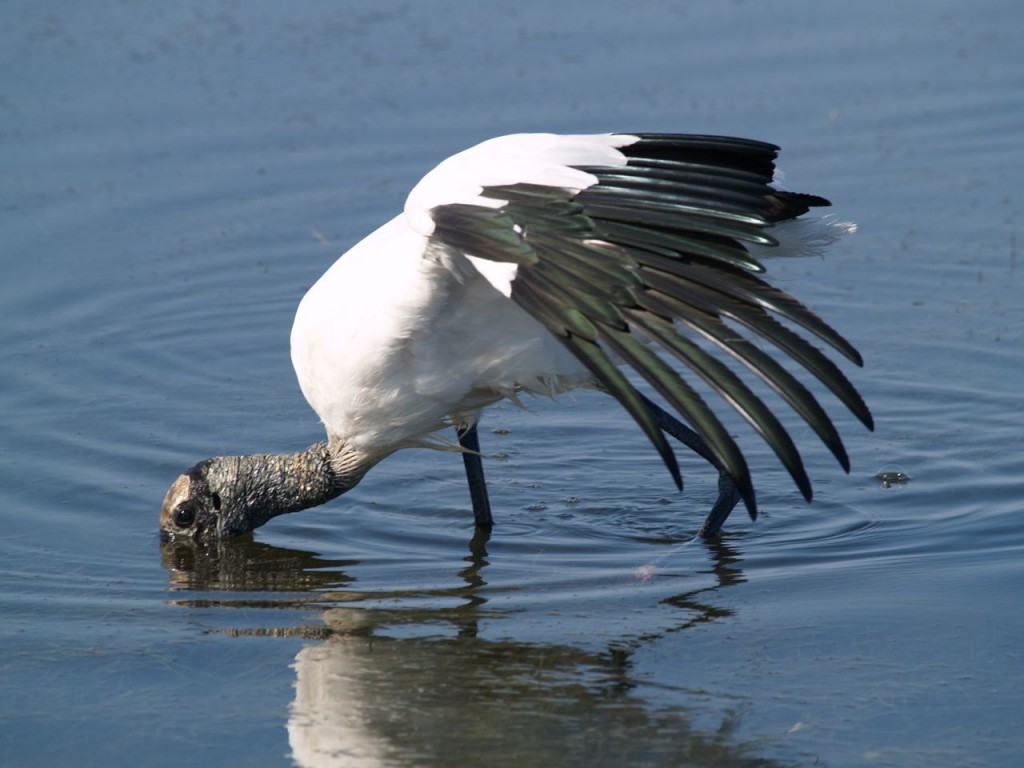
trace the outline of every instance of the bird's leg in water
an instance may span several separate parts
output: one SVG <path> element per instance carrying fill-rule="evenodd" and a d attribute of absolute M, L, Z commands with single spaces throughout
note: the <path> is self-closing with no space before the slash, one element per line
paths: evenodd
<path fill-rule="evenodd" d="M 695 432 L 641 393 L 644 401 L 651 410 L 660 428 L 666 433 L 674 437 L 713 465 L 719 472 L 718 488 L 719 495 L 698 534 L 704 538 L 709 538 L 718 532 L 740 499 L 740 495 L 732 479 L 720 465 L 702 438 Z"/>
<path fill-rule="evenodd" d="M 456 425 L 456 429 L 459 445 L 465 450 L 462 454 L 473 507 L 475 523 L 477 527 L 489 530 L 493 527 L 493 521 L 480 452 L 477 424 L 466 427 Z"/>

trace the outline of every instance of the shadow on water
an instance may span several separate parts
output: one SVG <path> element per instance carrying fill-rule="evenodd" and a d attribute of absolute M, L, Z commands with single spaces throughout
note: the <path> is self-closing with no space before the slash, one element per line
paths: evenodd
<path fill-rule="evenodd" d="M 633 675 L 634 652 L 667 633 L 681 632 L 731 615 L 710 599 L 716 591 L 744 582 L 739 551 L 724 540 L 706 543 L 712 565 L 701 587 L 662 598 L 661 604 L 679 610 L 680 618 L 657 632 L 607 640 L 604 648 L 590 649 L 563 642 L 518 642 L 501 631 L 501 622 L 516 621 L 518 611 L 493 607 L 486 577 L 488 566 L 487 536 L 479 533 L 471 540 L 456 585 L 449 589 L 360 592 L 346 571 L 359 564 L 354 561 L 326 560 L 314 553 L 267 545 L 247 537 L 210 546 L 168 541 L 161 545 L 164 566 L 170 574 L 171 603 L 192 608 L 289 608 L 317 612 L 319 623 L 279 627 L 230 628 L 213 631 L 230 636 L 289 636 L 308 641 L 294 658 L 295 694 L 285 722 L 294 761 L 303 766 L 462 765 L 470 755 L 486 756 L 488 766 L 533 764 L 537 759 L 556 765 L 715 765 L 764 766 L 785 764 L 759 756 L 757 745 L 743 743 L 736 735 L 742 702 L 716 716 L 712 725 L 697 707 L 651 704 L 651 694 L 660 684 Z M 706 691 L 674 691 L 700 702 Z M 189 598 L 187 592 L 222 593 L 217 597 Z"/>

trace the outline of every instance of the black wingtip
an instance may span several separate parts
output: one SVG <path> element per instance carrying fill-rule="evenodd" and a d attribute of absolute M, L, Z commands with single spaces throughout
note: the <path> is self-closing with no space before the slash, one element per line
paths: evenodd
<path fill-rule="evenodd" d="M 683 491 L 683 479 L 676 455 L 667 441 L 663 432 L 657 426 L 656 417 L 653 411 L 643 402 L 642 397 L 635 389 L 631 393 L 637 397 L 637 403 L 630 403 L 623 401 L 619 395 L 615 395 L 632 414 L 655 448 L 669 472 L 679 492 Z M 646 411 L 647 419 L 641 419 L 636 416 L 639 409 Z"/>
<path fill-rule="evenodd" d="M 875 430 L 875 425 L 873 415 L 865 404 L 863 416 L 860 420 L 867 429 L 872 432 Z"/>
<path fill-rule="evenodd" d="M 748 495 L 740 486 L 736 485 L 738 490 L 746 508 L 749 516 L 752 521 L 756 521 L 758 516 L 758 510 L 756 500 L 753 489 L 751 487 Z"/>
<path fill-rule="evenodd" d="M 785 191 L 776 191 L 765 197 L 766 205 L 761 214 L 770 222 L 779 222 L 794 219 L 806 213 L 813 207 L 826 207 L 831 206 L 831 201 L 819 196 L 805 193 L 797 193 Z"/>
<path fill-rule="evenodd" d="M 673 453 L 670 449 L 669 454 L 671 461 L 667 460 L 664 454 L 662 454 L 662 458 L 665 462 L 668 469 L 677 488 L 677 491 L 682 492 L 684 487 L 683 480 L 674 452 Z"/>

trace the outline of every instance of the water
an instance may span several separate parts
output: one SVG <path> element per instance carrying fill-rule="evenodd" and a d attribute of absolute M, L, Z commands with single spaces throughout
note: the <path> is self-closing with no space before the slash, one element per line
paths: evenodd
<path fill-rule="evenodd" d="M 0 67 L 0 356 L 0 504 L 0 765 L 807 765 L 1015 765 L 1020 752 L 1022 529 L 1024 411 L 1018 390 L 1024 346 L 1019 249 L 1022 102 L 1018 4 L 947 1 L 830 6 L 801 2 L 691 4 L 570 2 L 548 7 L 441 3 L 74 5 L 5 4 Z M 641 130 L 717 131 L 778 141 L 792 186 L 826 195 L 861 228 L 824 258 L 772 263 L 769 275 L 807 301 L 862 349 L 868 366 L 852 374 L 876 414 L 875 435 L 841 418 L 855 472 L 848 477 L 798 428 L 818 499 L 806 508 L 765 448 L 745 442 L 765 514 L 754 524 L 737 514 L 720 541 L 688 544 L 713 496 L 714 479 L 700 462 L 683 456 L 688 491 L 680 497 L 630 421 L 597 396 L 491 411 L 482 429 L 498 526 L 489 542 L 473 541 L 459 458 L 413 451 L 391 458 L 349 495 L 211 551 L 159 546 L 155 514 L 169 481 L 197 459 L 220 453 L 300 449 L 321 436 L 291 374 L 286 338 L 298 298 L 338 254 L 400 207 L 406 190 L 440 158 L 486 137 L 521 130 Z M 910 483 L 885 489 L 873 476 L 902 470 Z"/>

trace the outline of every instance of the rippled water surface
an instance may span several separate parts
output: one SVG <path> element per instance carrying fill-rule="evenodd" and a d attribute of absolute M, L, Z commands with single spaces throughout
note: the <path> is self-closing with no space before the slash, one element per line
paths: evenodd
<path fill-rule="evenodd" d="M 1024 289 L 1019 268 L 1024 64 L 1018 38 L 1024 10 L 1013 2 L 869 2 L 852 5 L 802 2 L 479 4 L 437 2 L 89 4 L 6 3 L 0 37 L 0 407 L 0 765 L 506 766 L 551 765 L 765 765 L 1012 766 L 1021 754 L 1024 457 Z M 489 136 L 524 130 L 575 132 L 640 129 L 743 134 L 780 143 L 790 185 L 828 196 L 860 229 L 824 258 L 771 263 L 769 275 L 825 316 L 863 351 L 867 367 L 850 373 L 875 411 L 875 434 L 839 416 L 855 471 L 848 477 L 797 427 L 818 498 L 806 507 L 766 448 L 746 440 L 764 514 L 755 524 L 737 514 L 717 541 L 690 541 L 713 497 L 714 477 L 700 461 L 683 456 L 688 489 L 681 497 L 629 419 L 597 394 L 490 410 L 481 430 L 498 524 L 489 540 L 474 539 L 460 459 L 449 454 L 405 451 L 375 469 L 356 490 L 324 507 L 277 520 L 248 538 L 208 549 L 159 544 L 155 516 L 170 480 L 210 454 L 300 449 L 322 436 L 293 379 L 287 349 L 291 315 L 303 292 L 341 252 L 400 208 L 408 188 L 442 157 Z M 885 489 L 874 477 L 879 471 L 904 472 L 911 480 Z"/>

